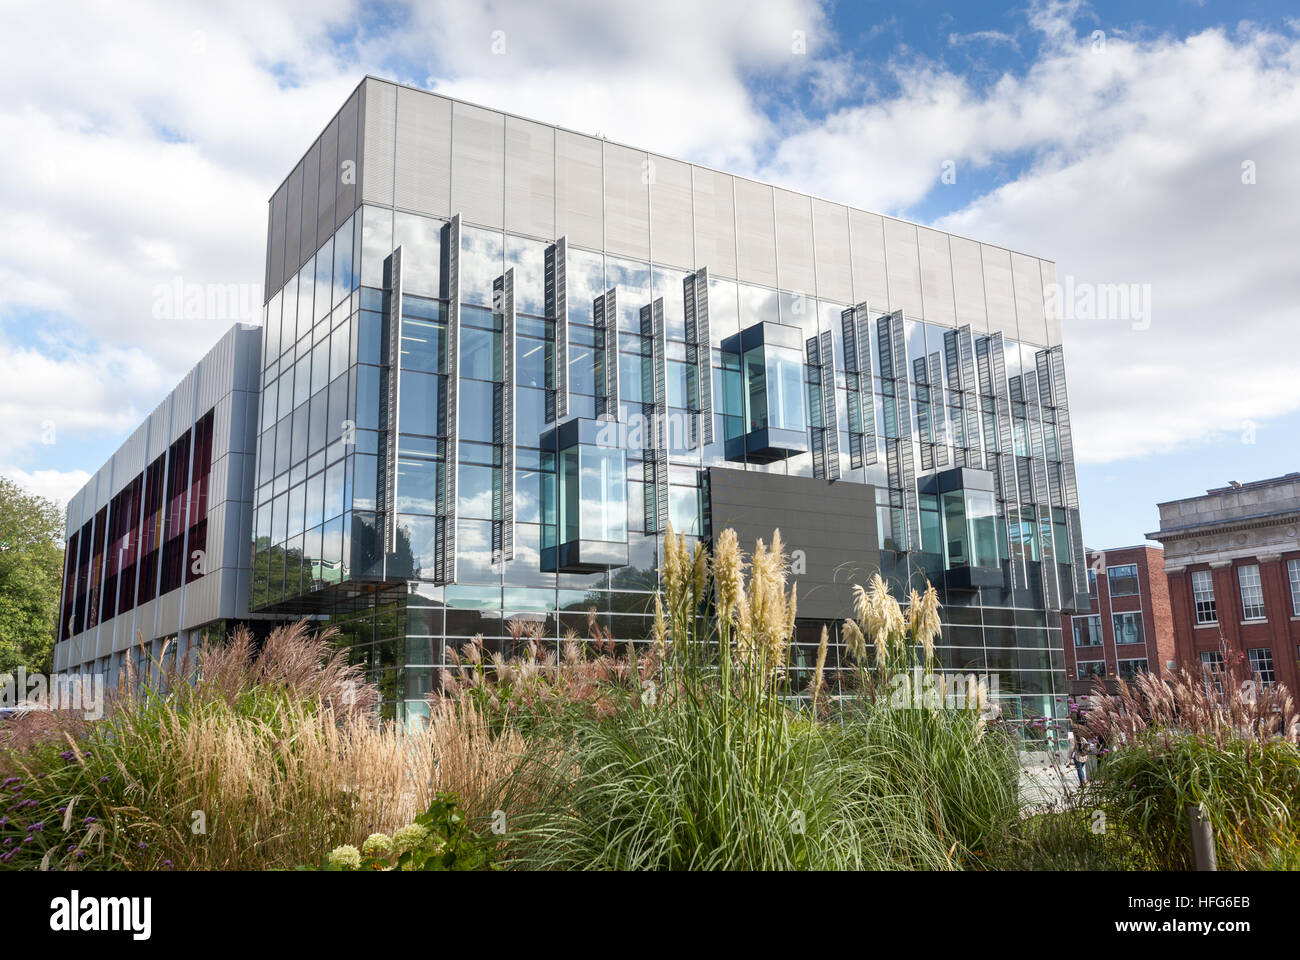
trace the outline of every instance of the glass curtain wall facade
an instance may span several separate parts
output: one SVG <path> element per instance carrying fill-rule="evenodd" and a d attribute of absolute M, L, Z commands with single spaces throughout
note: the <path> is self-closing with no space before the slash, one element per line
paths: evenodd
<path fill-rule="evenodd" d="M 481 634 L 488 649 L 508 648 L 512 621 L 529 623 L 551 640 L 600 628 L 620 639 L 646 639 L 665 529 L 709 539 L 709 470 L 724 467 L 874 487 L 880 568 L 899 594 L 929 578 L 944 594 L 939 655 L 947 669 L 994 674 L 1007 717 L 1064 716 L 1065 679 L 1059 613 L 1087 600 L 1061 344 L 1044 312 L 1039 261 L 1032 293 L 1009 292 L 1012 313 L 1028 299 L 1039 318 L 1032 338 L 1022 340 L 1005 324 L 960 316 L 956 241 L 941 233 L 950 297 L 946 311 L 845 278 L 796 285 L 807 252 L 777 240 L 770 275 L 746 279 L 742 191 L 763 186 L 728 178 L 729 197 L 709 192 L 722 175 L 664 159 L 648 190 L 669 170 L 686 169 L 687 244 L 668 238 L 634 257 L 619 236 L 651 217 L 618 192 L 644 197 L 646 166 L 620 167 L 600 141 L 368 79 L 272 201 L 254 516 L 252 609 L 269 614 L 326 616 L 381 689 L 389 715 L 419 716 L 453 646 Z M 535 176 L 513 230 L 511 157 L 548 148 L 553 180 Z M 704 242 L 703 206 L 722 209 L 735 223 L 731 250 Z M 822 621 L 800 620 L 793 655 L 795 669 L 811 669 Z M 584 224 L 582 191 L 603 186 L 601 231 Z M 989 262 L 980 284 L 1002 294 L 1000 261 L 967 240 Z M 932 281 L 933 266 L 915 238 L 917 293 Z M 594 186 L 568 178 L 595 144 Z M 408 100 L 448 124 L 402 119 Z M 364 166 L 359 183 L 335 176 L 353 155 Z M 500 129 L 500 152 L 475 153 L 485 134 Z M 841 657 L 837 621 L 831 619 L 831 666 Z M 965 490 L 934 478 L 964 468 Z M 885 289 L 901 267 L 878 265 Z M 856 213 L 841 207 L 848 241 Z"/>

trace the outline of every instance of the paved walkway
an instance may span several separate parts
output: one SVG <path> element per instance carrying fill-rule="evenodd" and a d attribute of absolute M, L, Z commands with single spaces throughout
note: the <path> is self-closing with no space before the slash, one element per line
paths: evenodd
<path fill-rule="evenodd" d="M 1079 786 L 1077 776 L 1071 763 L 1058 763 L 1046 753 L 1022 753 L 1021 758 L 1021 797 L 1029 808 L 1041 808 L 1061 803 L 1077 793 Z"/>

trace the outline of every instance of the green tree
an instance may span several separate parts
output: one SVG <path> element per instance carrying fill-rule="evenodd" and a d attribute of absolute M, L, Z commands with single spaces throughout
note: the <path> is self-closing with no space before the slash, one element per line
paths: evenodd
<path fill-rule="evenodd" d="M 11 480 L 0 476 L 0 672 L 10 672 L 21 666 L 34 670 L 48 671 L 51 667 L 62 575 L 64 518 L 58 506 L 47 499 L 28 493 Z"/>

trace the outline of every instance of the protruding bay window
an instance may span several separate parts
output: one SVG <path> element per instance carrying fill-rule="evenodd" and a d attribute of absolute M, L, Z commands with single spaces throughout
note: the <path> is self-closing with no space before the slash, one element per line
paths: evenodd
<path fill-rule="evenodd" d="M 545 528 L 542 555 L 542 568 L 549 571 L 587 572 L 624 566 L 628 564 L 628 520 L 625 426 L 614 421 L 574 418 L 543 434 L 543 448 L 555 450 L 557 466 L 557 524 Z"/>
<path fill-rule="evenodd" d="M 802 334 L 798 328 L 762 321 L 723 341 L 722 351 L 740 356 L 740 371 L 743 383 L 742 393 L 744 434 L 727 440 L 726 454 L 729 459 L 768 463 L 808 451 L 808 422 Z"/>

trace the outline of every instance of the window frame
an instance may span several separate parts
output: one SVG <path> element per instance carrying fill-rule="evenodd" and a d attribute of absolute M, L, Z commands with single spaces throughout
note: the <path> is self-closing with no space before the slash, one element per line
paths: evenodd
<path fill-rule="evenodd" d="M 1117 597 L 1136 596 L 1140 595 L 1140 585 L 1138 563 L 1126 563 L 1107 567 L 1106 571 L 1109 597 Z M 1117 578 L 1114 571 L 1132 570 L 1131 578 L 1133 582 L 1133 589 L 1128 592 L 1121 592 L 1116 589 L 1116 580 L 1128 579 L 1129 575 L 1125 574 Z"/>
<path fill-rule="evenodd" d="M 1191 582 L 1195 621 L 1197 625 L 1209 625 L 1218 623 L 1217 604 L 1213 574 L 1212 570 L 1196 570 L 1191 572 Z M 1204 585 L 1208 586 L 1208 600 L 1205 592 L 1198 583 L 1198 577 L 1203 577 Z"/>
<path fill-rule="evenodd" d="M 1255 622 L 1267 620 L 1261 572 L 1259 564 L 1243 564 L 1236 567 L 1242 616 L 1243 621 Z M 1258 602 L 1247 603 L 1247 589 L 1258 592 Z M 1251 571 L 1250 575 L 1254 578 L 1254 583 L 1247 583 L 1243 576 L 1247 571 Z M 1252 615 L 1250 611 L 1258 609 L 1257 615 Z"/>

